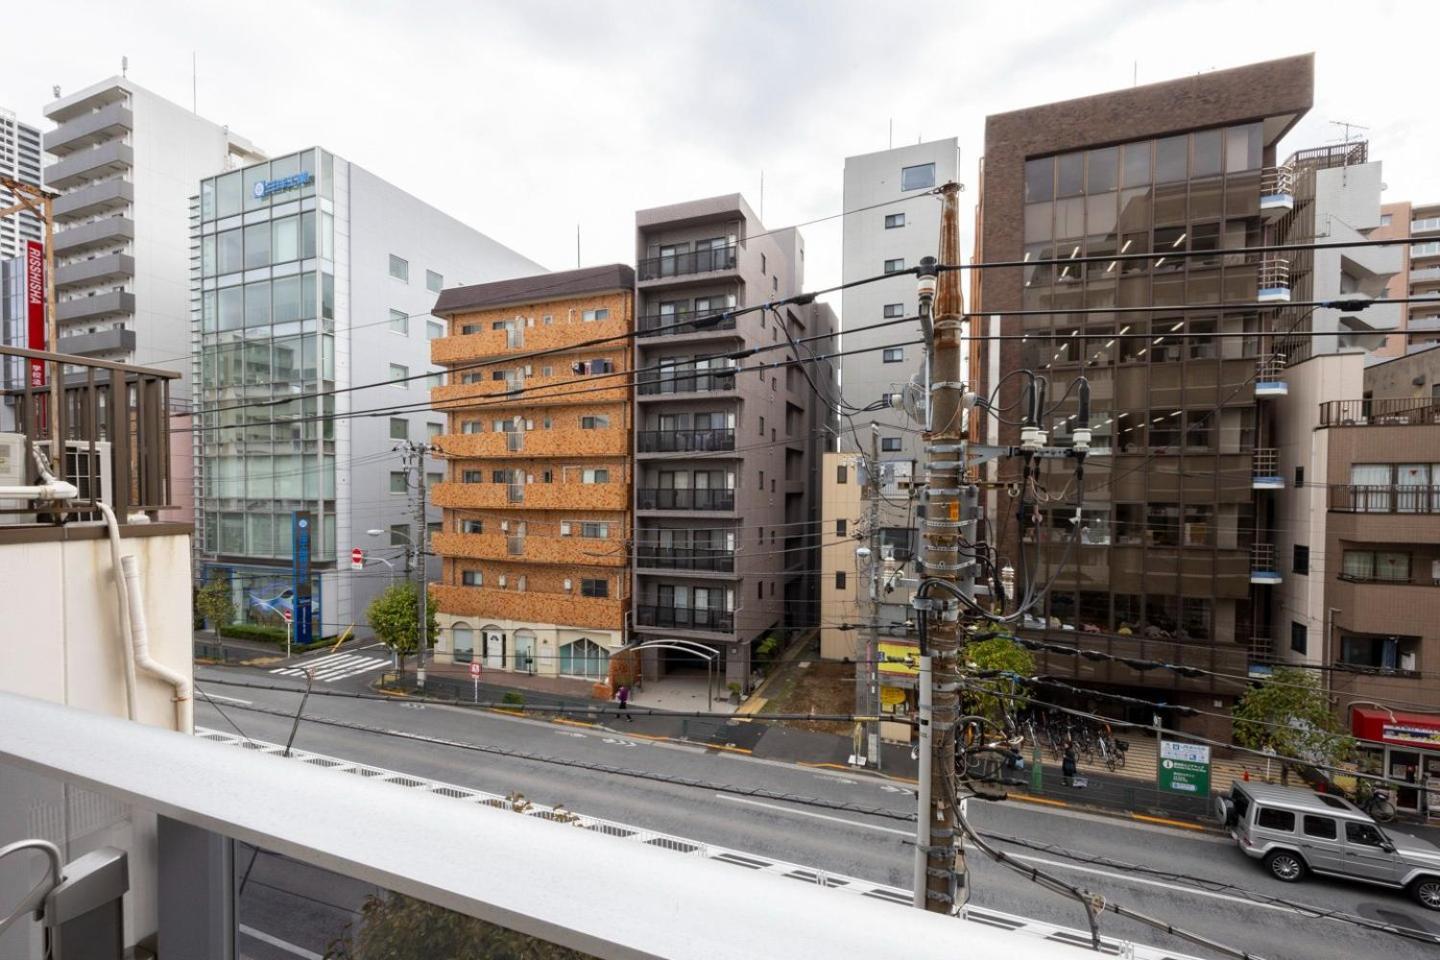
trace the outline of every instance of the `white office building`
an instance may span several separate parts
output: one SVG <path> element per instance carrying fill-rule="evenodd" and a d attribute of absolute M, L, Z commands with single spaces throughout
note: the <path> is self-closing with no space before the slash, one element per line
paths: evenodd
<path fill-rule="evenodd" d="M 358 546 L 393 564 L 394 575 L 402 575 L 414 504 L 396 445 L 406 439 L 423 442 L 443 432 L 444 416 L 428 410 L 430 391 L 442 372 L 431 364 L 430 340 L 443 335 L 443 323 L 430 315 L 441 288 L 543 273 L 543 267 L 342 158 L 314 147 L 200 181 L 191 224 L 194 345 L 197 412 L 197 551 L 202 578 L 218 573 L 231 579 L 242 619 L 275 623 L 294 597 L 292 521 L 297 510 L 310 514 L 311 591 L 316 638 L 364 624 L 365 608 L 393 575 L 383 563 L 352 572 L 349 551 Z M 441 461 L 427 463 L 428 483 L 441 480 Z M 438 561 L 431 561 L 431 580 L 438 575 Z"/>
<path fill-rule="evenodd" d="M 41 185 L 40 133 L 37 128 L 19 121 L 12 111 L 0 108 L 0 174 L 37 186 Z M 43 226 L 39 217 L 27 211 L 23 211 L 0 218 L 0 261 L 23 256 L 23 246 L 26 241 L 43 242 Z M 10 190 L 0 186 L 0 208 L 9 207 L 16 199 Z"/>

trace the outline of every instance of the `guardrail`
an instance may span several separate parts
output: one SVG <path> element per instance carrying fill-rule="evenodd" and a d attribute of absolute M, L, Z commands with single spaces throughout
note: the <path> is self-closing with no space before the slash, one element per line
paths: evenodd
<path fill-rule="evenodd" d="M 1320 427 L 1385 426 L 1411 426 L 1440 424 L 1440 400 L 1425 398 L 1383 398 L 1373 399 L 1323 401 L 1320 406 Z"/>

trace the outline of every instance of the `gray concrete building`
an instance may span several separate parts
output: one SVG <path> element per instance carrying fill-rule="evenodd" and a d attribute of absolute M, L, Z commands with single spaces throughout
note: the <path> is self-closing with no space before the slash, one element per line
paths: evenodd
<path fill-rule="evenodd" d="M 833 448 L 834 369 L 827 363 L 783 364 L 784 359 L 826 353 L 836 326 L 832 310 L 820 303 L 733 316 L 727 311 L 789 296 L 803 289 L 804 244 L 795 228 L 767 232 L 741 195 L 733 194 L 637 211 L 636 359 L 634 640 L 690 640 L 721 654 L 725 681 L 750 688 L 753 649 L 771 635 L 780 641 L 815 622 L 818 560 L 818 472 L 822 451 Z M 647 675 L 706 670 L 702 660 L 672 648 L 646 654 Z M 795 347 L 789 341 L 820 337 Z"/>
<path fill-rule="evenodd" d="M 37 186 L 42 185 L 40 134 L 38 128 L 18 120 L 14 112 L 0 108 L 0 174 Z M 25 241 L 43 242 L 43 227 L 40 219 L 33 213 L 24 211 L 0 218 L 0 260 L 22 256 Z M 13 194 L 6 188 L 0 186 L 0 207 L 7 207 L 16 201 Z"/>
<path fill-rule="evenodd" d="M 357 545 L 402 569 L 413 517 L 412 492 L 394 446 L 405 439 L 422 442 L 443 432 L 444 416 L 429 410 L 429 387 L 438 386 L 443 372 L 431 362 L 430 341 L 444 334 L 444 325 L 430 314 L 443 287 L 539 273 L 544 268 L 358 166 L 322 149 L 310 148 L 199 181 L 190 224 L 195 369 L 200 424 L 196 434 L 197 550 L 202 577 L 217 573 L 230 578 L 242 619 L 275 622 L 291 600 L 292 517 L 297 510 L 310 513 L 312 585 L 317 637 L 363 624 L 365 607 L 393 576 L 383 565 L 352 572 L 348 552 Z M 425 465 L 429 484 L 442 480 L 442 465 L 435 459 Z M 430 560 L 432 580 L 440 565 Z"/>

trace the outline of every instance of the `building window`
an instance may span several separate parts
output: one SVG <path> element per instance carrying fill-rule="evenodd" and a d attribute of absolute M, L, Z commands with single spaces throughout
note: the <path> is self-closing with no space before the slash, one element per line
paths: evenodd
<path fill-rule="evenodd" d="M 407 474 L 402 471 L 393 471 L 389 473 L 389 492 L 393 494 L 403 494 L 408 491 Z"/>
<path fill-rule="evenodd" d="M 763 415 L 758 418 L 759 420 L 758 426 L 759 428 L 759 434 L 763 437 L 765 430 L 765 419 Z"/>
<path fill-rule="evenodd" d="M 1357 582 L 1410 582 L 1410 554 L 1403 552 L 1391 551 L 1352 550 L 1343 550 L 1341 579 Z"/>
<path fill-rule="evenodd" d="M 1389 213 L 1385 213 L 1380 215 L 1380 226 L 1388 226 L 1392 224 L 1393 220 L 1393 215 Z"/>
<path fill-rule="evenodd" d="M 582 311 L 582 322 L 595 322 L 607 320 L 609 316 L 609 309 L 602 308 Z"/>
<path fill-rule="evenodd" d="M 887 452 L 899 452 L 902 448 L 902 440 L 898 437 L 886 437 L 881 439 L 881 450 Z"/>
<path fill-rule="evenodd" d="M 436 422 L 427 422 L 426 427 L 427 435 L 427 439 L 432 440 L 441 436 L 444 431 L 444 424 Z"/>
<path fill-rule="evenodd" d="M 462 472 L 462 483 L 483 483 L 483 471 L 476 469 L 467 469 Z"/>
<path fill-rule="evenodd" d="M 1308 639 L 1308 629 L 1306 625 L 1300 622 L 1292 621 L 1291 626 L 1290 647 L 1291 651 L 1302 654 L 1306 654 Z"/>
<path fill-rule="evenodd" d="M 580 535 L 585 538 L 598 539 L 608 539 L 609 529 L 609 524 L 604 522 L 581 522 L 581 531 Z"/>
<path fill-rule="evenodd" d="M 442 322 L 433 320 L 427 320 L 426 325 L 427 339 L 432 340 L 441 338 L 445 336 L 445 328 Z"/>
<path fill-rule="evenodd" d="M 763 274 L 768 272 L 767 258 L 765 253 L 761 252 L 761 273 Z"/>
<path fill-rule="evenodd" d="M 1308 575 L 1309 571 L 1309 548 L 1305 545 L 1295 544 L 1293 547 L 1292 568 L 1292 572 L 1299 575 Z"/>
<path fill-rule="evenodd" d="M 426 378 L 426 387 L 430 389 L 438 388 L 444 385 L 444 371 L 431 371 Z"/>
<path fill-rule="evenodd" d="M 426 472 L 426 484 L 433 486 L 444 482 L 444 476 L 443 472 Z"/>
<path fill-rule="evenodd" d="M 885 363 L 892 363 L 904 361 L 904 351 L 902 347 L 885 348 L 882 352 L 882 361 Z"/>
<path fill-rule="evenodd" d="M 901 171 L 901 188 L 902 192 L 920 189 L 934 188 L 936 179 L 936 164 L 930 163 L 903 167 Z"/>
<path fill-rule="evenodd" d="M 1420 646 L 1420 638 L 1411 636 L 1369 636 L 1342 634 L 1340 660 L 1342 664 L 1381 670 L 1413 672 L 1419 671 L 1418 654 Z"/>
<path fill-rule="evenodd" d="M 609 473 L 608 469 L 601 468 L 587 469 L 582 470 L 582 483 L 587 484 L 604 484 L 609 482 Z"/>
<path fill-rule="evenodd" d="M 609 420 L 608 416 L 602 415 L 580 416 L 580 427 L 584 430 L 605 429 L 609 427 Z"/>
<path fill-rule="evenodd" d="M 846 589 L 847 575 L 845 571 L 835 571 L 835 589 L 840 590 Z"/>
<path fill-rule="evenodd" d="M 407 314 L 402 311 L 391 308 L 389 311 L 389 327 L 390 331 L 404 335 L 408 335 L 409 326 L 408 322 L 409 318 Z"/>
<path fill-rule="evenodd" d="M 398 418 L 392 417 L 389 421 L 389 438 L 395 440 L 409 440 L 408 420 L 404 418 Z"/>
<path fill-rule="evenodd" d="M 847 536 L 848 521 L 844 518 L 840 518 L 835 521 L 836 527 L 836 536 L 841 537 Z"/>
<path fill-rule="evenodd" d="M 904 316 L 904 303 L 893 303 L 884 305 L 883 310 L 883 317 L 889 319 L 900 318 Z"/>
<path fill-rule="evenodd" d="M 837 465 L 836 472 L 836 483 L 842 485 L 848 483 L 848 467 L 845 465 Z"/>
<path fill-rule="evenodd" d="M 407 524 L 397 524 L 389 527 L 389 540 L 391 546 L 408 546 L 410 542 L 409 533 L 409 528 Z"/>
<path fill-rule="evenodd" d="M 408 283 L 409 275 L 409 266 L 408 261 L 393 254 L 389 255 L 389 275 L 393 278 L 404 281 Z"/>
<path fill-rule="evenodd" d="M 904 213 L 887 214 L 884 219 L 884 229 L 890 229 L 900 228 L 906 226 L 906 218 Z"/>
<path fill-rule="evenodd" d="M 1303 466 L 1296 466 L 1294 469 L 1294 487 L 1298 489 L 1304 486 L 1305 471 Z"/>
<path fill-rule="evenodd" d="M 581 593 L 583 597 L 598 598 L 604 598 L 608 597 L 608 580 L 604 579 L 581 578 Z"/>
<path fill-rule="evenodd" d="M 483 575 L 481 571 L 477 570 L 467 570 L 462 572 L 462 585 L 473 587 L 483 587 Z"/>
<path fill-rule="evenodd" d="M 394 386 L 403 390 L 408 388 L 409 371 L 407 366 L 399 364 L 391 363 L 389 367 L 390 378 Z"/>
<path fill-rule="evenodd" d="M 896 258 L 894 259 L 888 259 L 884 261 L 884 273 L 889 274 L 899 272 L 905 270 L 905 262 L 903 258 Z"/>
<path fill-rule="evenodd" d="M 426 269 L 426 286 L 428 291 L 438 293 L 443 290 L 444 279 L 441 273 Z"/>
<path fill-rule="evenodd" d="M 477 519 L 465 519 L 461 521 L 461 532 L 468 534 L 483 534 L 484 530 L 483 520 Z"/>

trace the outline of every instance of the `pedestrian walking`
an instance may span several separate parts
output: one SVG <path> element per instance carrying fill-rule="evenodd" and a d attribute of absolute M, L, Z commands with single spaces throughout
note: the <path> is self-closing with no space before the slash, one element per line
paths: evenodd
<path fill-rule="evenodd" d="M 622 685 L 618 690 L 616 695 L 619 704 L 620 714 L 624 716 L 629 722 L 633 722 L 633 718 L 630 714 L 628 708 L 628 704 L 630 696 L 630 691 L 628 685 Z"/>
<path fill-rule="evenodd" d="M 1062 757 L 1062 782 L 1067 787 L 1073 786 L 1077 773 L 1077 756 L 1073 741 L 1067 740 L 1064 745 Z"/>

